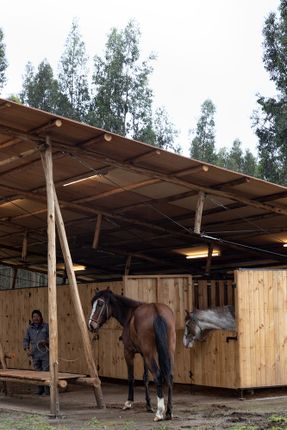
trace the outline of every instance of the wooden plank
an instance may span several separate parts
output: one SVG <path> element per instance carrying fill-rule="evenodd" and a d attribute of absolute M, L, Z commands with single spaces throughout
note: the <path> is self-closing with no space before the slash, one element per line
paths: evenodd
<path fill-rule="evenodd" d="M 6 368 L 8 369 L 0 369 L 0 377 L 12 378 L 16 378 L 26 380 L 51 381 L 50 372 L 48 371 L 23 370 L 19 369 L 12 369 Z M 62 380 L 70 379 L 74 379 L 82 377 L 84 377 L 87 375 L 80 374 L 76 374 L 61 372 L 63 373 L 59 372 L 59 379 L 64 379 Z"/>
<path fill-rule="evenodd" d="M 237 323 L 238 336 L 239 354 L 239 384 L 242 388 L 250 386 L 251 380 L 251 370 L 250 339 L 249 334 L 252 326 L 248 322 L 250 319 L 249 304 L 248 275 L 247 271 L 240 270 L 235 272 L 235 276 L 237 288 L 237 316 L 238 314 Z"/>
<path fill-rule="evenodd" d="M 207 281 L 205 280 L 199 280 L 198 285 L 198 305 L 199 309 L 205 309 L 208 307 L 207 290 Z"/>

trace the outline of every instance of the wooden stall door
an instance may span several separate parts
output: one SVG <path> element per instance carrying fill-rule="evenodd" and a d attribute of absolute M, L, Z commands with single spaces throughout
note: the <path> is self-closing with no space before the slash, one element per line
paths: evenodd
<path fill-rule="evenodd" d="M 238 295 L 238 328 L 240 383 L 240 388 L 287 385 L 287 354 L 286 350 L 287 338 L 287 270 L 263 270 L 240 270 L 236 272 Z"/>

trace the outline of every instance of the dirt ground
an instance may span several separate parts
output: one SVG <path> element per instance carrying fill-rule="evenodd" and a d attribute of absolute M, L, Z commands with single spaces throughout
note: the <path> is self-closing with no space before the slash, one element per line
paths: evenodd
<path fill-rule="evenodd" d="M 122 405 L 126 399 L 127 389 L 127 383 L 103 381 L 102 386 L 106 409 L 96 409 L 92 389 L 70 385 L 67 391 L 60 394 L 60 416 L 56 418 L 49 418 L 50 406 L 50 398 L 35 395 L 35 387 L 19 384 L 8 384 L 9 396 L 0 393 L 0 430 L 67 430 L 134 430 L 217 429 L 251 430 L 260 429 L 287 429 L 287 388 L 255 390 L 254 394 L 244 391 L 244 400 L 240 399 L 240 393 L 232 390 L 206 389 L 191 386 L 175 385 L 174 390 L 174 417 L 172 421 L 153 422 L 153 414 L 145 412 L 144 389 L 141 385 L 135 386 L 135 403 L 132 410 L 122 411 Z M 151 385 L 152 400 L 155 406 L 156 398 L 154 387 Z"/>

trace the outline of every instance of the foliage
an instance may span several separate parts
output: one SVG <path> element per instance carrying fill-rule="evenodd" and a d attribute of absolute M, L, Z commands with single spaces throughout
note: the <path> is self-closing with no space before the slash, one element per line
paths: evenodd
<path fill-rule="evenodd" d="M 77 21 L 74 19 L 72 23 L 72 27 L 66 41 L 65 48 L 60 60 L 58 81 L 61 92 L 69 102 L 64 107 L 67 111 L 61 111 L 62 115 L 67 116 L 82 121 L 86 119 L 89 108 L 90 94 L 89 96 L 88 78 L 87 63 L 88 59 L 86 55 L 85 45 L 81 37 Z"/>
<path fill-rule="evenodd" d="M 10 94 L 8 98 L 7 96 L 7 99 L 16 103 L 22 104 L 21 103 L 21 101 L 18 95 L 16 94 Z"/>
<path fill-rule="evenodd" d="M 27 105 L 54 113 L 61 114 L 62 107 L 67 104 L 67 101 L 60 91 L 58 82 L 54 77 L 52 68 L 48 62 L 44 59 L 39 65 L 37 72 L 35 72 L 33 67 L 30 62 L 26 65 L 26 69 L 23 81 L 22 90 L 20 94 L 20 101 Z"/>
<path fill-rule="evenodd" d="M 149 84 L 149 79 L 153 70 L 152 61 L 156 58 L 152 53 L 145 61 L 141 61 L 139 45 L 140 39 L 140 30 L 134 21 L 130 21 L 124 29 L 120 31 L 115 28 L 109 34 L 103 58 L 95 55 L 93 78 L 92 82 L 94 95 L 88 120 L 92 124 L 115 133 L 148 143 L 166 149 L 170 149 L 176 152 L 180 151 L 179 147 L 175 146 L 173 142 L 178 133 L 170 121 L 164 108 L 159 108 L 153 116 L 153 94 Z"/>
<path fill-rule="evenodd" d="M 282 416 L 274 415 L 270 415 L 272 416 L 268 417 L 268 421 L 275 423 L 287 423 L 287 418 Z"/>
<path fill-rule="evenodd" d="M 257 168 L 257 161 L 254 155 L 247 149 L 244 154 L 241 147 L 241 143 L 239 139 L 235 139 L 231 148 L 229 152 L 227 148 L 222 148 L 218 151 L 216 160 L 216 164 L 222 167 L 235 171 L 247 174 L 247 175 L 256 176 L 258 175 Z"/>
<path fill-rule="evenodd" d="M 180 153 L 181 149 L 179 145 L 175 145 L 174 142 L 175 138 L 178 136 L 178 132 L 175 127 L 173 123 L 171 123 L 166 112 L 165 108 L 161 107 L 156 110 L 154 118 L 154 128 L 155 140 L 154 144 L 160 148 L 175 151 L 173 152 Z"/>
<path fill-rule="evenodd" d="M 94 62 L 95 69 L 93 76 L 93 84 L 95 93 L 94 102 L 94 110 L 93 114 L 96 125 L 103 128 L 122 135 L 139 139 L 146 129 L 150 128 L 152 123 L 152 92 L 148 85 L 148 80 L 152 71 L 151 62 L 154 58 L 151 54 L 146 61 L 140 62 L 139 42 L 140 31 L 137 25 L 131 20 L 123 31 L 119 31 L 115 28 L 113 28 L 107 40 L 104 58 L 96 56 Z"/>
<path fill-rule="evenodd" d="M 10 416 L 5 414 L 5 416 L 1 416 L 0 426 L 0 430 L 53 430 L 55 427 L 49 424 L 46 419 L 37 415 L 19 415 L 16 419 L 15 416 Z M 57 430 L 69 430 L 64 426 L 57 426 Z"/>
<path fill-rule="evenodd" d="M 1 28 L 0 29 L 0 90 L 3 88 L 6 82 L 6 78 L 5 73 L 8 66 L 8 63 L 6 57 L 6 48 L 4 42 L 4 34 Z"/>
<path fill-rule="evenodd" d="M 190 150 L 190 154 L 191 158 L 208 162 L 213 163 L 216 161 L 215 144 L 215 122 L 214 117 L 216 110 L 215 106 L 211 100 L 207 98 L 203 103 L 201 107 L 201 115 L 197 123 L 196 130 L 194 131 L 190 130 L 190 136 L 195 135 L 191 141 Z"/>
<path fill-rule="evenodd" d="M 264 41 L 264 65 L 276 87 L 277 93 L 276 97 L 267 97 L 259 96 L 257 101 L 259 106 L 258 110 L 253 114 L 253 124 L 256 133 L 259 139 L 258 149 L 260 162 L 260 175 L 264 178 L 271 181 L 280 183 L 287 184 L 287 129 L 286 125 L 287 121 L 287 23 L 287 0 L 281 0 L 279 8 L 279 17 L 275 13 L 271 13 L 266 20 L 263 31 Z"/>

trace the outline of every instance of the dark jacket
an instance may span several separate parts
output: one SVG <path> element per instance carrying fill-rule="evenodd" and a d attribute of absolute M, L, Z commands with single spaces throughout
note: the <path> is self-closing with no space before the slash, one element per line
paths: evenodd
<path fill-rule="evenodd" d="M 48 345 L 49 339 L 49 329 L 48 324 L 44 322 L 40 324 L 30 324 L 27 329 L 23 341 L 23 345 L 24 349 L 28 349 L 31 344 L 32 356 L 33 358 L 42 357 L 49 354 L 48 349 L 41 343 Z"/>

